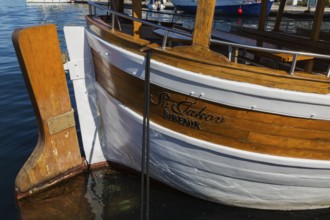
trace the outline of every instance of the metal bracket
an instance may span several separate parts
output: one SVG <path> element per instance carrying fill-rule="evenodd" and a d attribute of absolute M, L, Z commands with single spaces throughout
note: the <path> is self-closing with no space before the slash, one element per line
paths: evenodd
<path fill-rule="evenodd" d="M 74 111 L 73 109 L 70 111 L 65 113 L 48 119 L 47 121 L 49 132 L 51 135 L 62 131 L 71 127 L 74 127 L 75 125 L 74 115 Z"/>

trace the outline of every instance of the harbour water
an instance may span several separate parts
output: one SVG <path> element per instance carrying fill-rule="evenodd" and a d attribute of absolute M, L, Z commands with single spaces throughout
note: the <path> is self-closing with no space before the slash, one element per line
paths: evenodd
<path fill-rule="evenodd" d="M 62 29 L 63 25 L 84 25 L 84 14 L 88 11 L 86 5 L 79 5 L 63 4 L 59 5 L 49 4 L 40 5 L 34 4 L 26 4 L 25 0 L 0 0 L 0 98 L 0 136 L 0 166 L 1 170 L 0 175 L 0 203 L 1 219 L 19 219 L 19 211 L 14 199 L 14 181 L 18 171 L 31 153 L 37 141 L 37 129 L 34 115 L 31 103 L 27 93 L 11 40 L 11 36 L 14 29 L 34 25 L 46 23 L 57 23 L 59 30 L 59 37 L 63 46 L 63 33 Z"/>
<path fill-rule="evenodd" d="M 37 141 L 37 129 L 32 107 L 21 73 L 11 41 L 11 35 L 14 29 L 34 25 L 46 23 L 53 23 L 57 25 L 62 50 L 65 50 L 63 31 L 63 25 L 85 25 L 84 16 L 88 11 L 87 5 L 79 4 L 26 4 L 25 0 L 0 0 L 0 115 L 0 209 L 1 219 L 7 220 L 16 219 L 109 219 L 117 220 L 122 219 L 139 219 L 140 213 L 140 179 L 139 175 L 112 169 L 106 169 L 80 175 L 49 190 L 18 202 L 14 198 L 14 183 L 17 173 L 31 153 Z M 302 219 L 330 219 L 330 209 L 299 211 L 267 211 L 230 207 L 203 201 L 179 192 L 156 182 L 151 182 L 150 203 L 150 219 L 228 219 L 232 220 L 251 219 L 291 219 L 295 220 Z M 73 93 L 69 82 L 70 94 Z"/>

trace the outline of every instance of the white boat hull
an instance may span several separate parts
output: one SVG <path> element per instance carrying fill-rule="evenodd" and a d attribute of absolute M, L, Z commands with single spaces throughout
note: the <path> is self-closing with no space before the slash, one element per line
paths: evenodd
<path fill-rule="evenodd" d="M 235 206 L 263 209 L 286 210 L 294 210 L 324 208 L 330 206 L 330 162 L 325 160 L 301 159 L 277 156 L 251 152 L 232 148 L 197 139 L 171 130 L 151 122 L 150 131 L 150 171 L 151 177 L 182 191 L 194 196 L 214 202 Z M 309 94 L 301 92 L 295 92 L 236 82 L 232 82 L 185 71 L 179 74 L 173 70 L 179 70 L 152 60 L 151 69 L 151 82 L 156 85 L 166 87 L 174 91 L 198 96 L 210 101 L 250 110 L 253 105 L 256 111 L 274 112 L 278 114 L 304 118 L 310 118 L 312 113 L 313 117 L 329 120 L 329 97 L 325 95 Z M 103 136 L 100 150 L 90 149 L 84 146 L 88 158 L 97 157 L 132 168 L 137 171 L 141 171 L 142 116 L 133 111 L 108 94 L 99 84 L 95 82 L 95 87 L 101 115 Z M 99 54 L 115 66 L 128 74 L 143 79 L 144 77 L 143 57 L 103 41 L 91 33 L 87 32 L 89 44 Z M 73 67 L 82 69 L 91 64 L 78 61 L 82 67 Z M 76 35 L 70 38 L 78 41 Z M 75 50 L 68 45 L 69 51 Z M 81 57 L 89 61 L 90 57 Z M 240 100 L 239 107 L 235 100 Z M 198 83 L 198 87 L 191 86 Z M 199 88 L 199 92 L 193 89 Z"/>
<path fill-rule="evenodd" d="M 151 123 L 150 138 L 150 176 L 168 185 L 194 196 L 214 202 L 235 206 L 264 209 L 287 210 L 325 208 L 330 205 L 330 178 L 330 164 L 326 162 L 285 158 L 256 154 L 228 148 L 182 135 Z M 102 121 L 106 137 L 105 141 L 107 146 L 104 150 L 104 155 L 107 160 L 132 168 L 140 172 L 141 162 L 141 147 L 139 147 L 142 142 L 142 117 L 133 112 L 115 100 L 104 91 L 98 84 L 96 88 L 101 106 Z"/>

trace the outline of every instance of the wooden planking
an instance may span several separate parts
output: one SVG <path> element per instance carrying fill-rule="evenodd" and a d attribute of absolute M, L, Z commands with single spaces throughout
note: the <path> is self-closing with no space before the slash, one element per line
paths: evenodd
<path fill-rule="evenodd" d="M 69 125 L 63 124 L 63 117 L 74 117 L 71 114 L 67 115 L 72 109 L 66 81 L 56 29 L 56 25 L 43 25 L 16 30 L 13 34 L 13 41 L 24 79 L 31 99 L 38 124 L 39 130 L 39 136 L 37 146 L 18 174 L 15 182 L 18 199 L 34 192 L 45 188 L 82 171 L 85 165 L 81 157 L 75 128 L 73 124 Z M 52 128 L 49 124 L 50 120 L 56 126 L 55 133 L 51 133 Z"/>
<path fill-rule="evenodd" d="M 318 75 L 297 74 L 296 76 L 289 75 L 287 72 L 283 71 L 267 69 L 259 67 L 254 67 L 242 64 L 229 63 L 228 65 L 224 64 L 219 64 L 217 65 L 213 62 L 204 62 L 204 60 L 195 60 L 180 52 L 168 50 L 163 50 L 153 47 L 153 59 L 167 64 L 173 66 L 198 73 L 201 73 L 225 79 L 250 83 L 259 85 L 296 91 L 309 92 L 313 93 L 328 94 L 329 90 L 330 80 L 326 76 Z M 150 48 L 153 45 L 149 45 Z"/>
<path fill-rule="evenodd" d="M 292 63 L 292 62 L 294 59 L 294 55 L 285 53 L 269 53 L 261 51 L 249 50 L 248 51 L 248 52 L 256 55 L 262 57 L 267 57 L 272 59 L 276 62 L 283 62 Z M 301 61 L 312 60 L 315 58 L 312 56 L 303 56 L 301 55 L 296 57 L 296 61 Z"/>
<path fill-rule="evenodd" d="M 150 42 L 146 40 L 139 38 L 134 37 L 130 35 L 112 29 L 111 30 L 109 25 L 104 22 L 100 19 L 94 18 L 95 17 L 86 16 L 87 26 L 103 39 L 107 41 L 111 42 L 125 49 L 133 52 L 140 53 L 140 49 L 150 44 Z"/>
<path fill-rule="evenodd" d="M 256 118 L 254 120 L 250 119 L 240 118 L 234 114 L 237 112 L 231 113 L 234 111 L 226 111 L 219 107 L 219 113 L 226 115 L 226 119 L 223 126 L 226 126 L 237 129 L 246 130 L 257 133 L 265 133 L 280 137 L 287 137 L 300 139 L 301 138 L 308 140 L 321 140 L 330 141 L 330 135 L 329 131 L 322 130 L 318 130 L 316 125 L 314 128 L 308 128 L 308 123 L 303 123 L 305 121 L 314 121 L 305 119 L 301 120 L 303 122 L 299 124 L 299 120 L 295 117 L 297 125 L 292 124 L 293 120 L 287 123 L 284 123 L 287 117 L 282 117 L 284 121 L 276 121 L 272 123 L 269 121 L 260 121 L 260 118 Z M 249 111 L 245 111 L 246 115 Z M 328 122 L 323 123 L 328 125 Z M 258 114 L 254 116 L 258 117 Z M 267 115 L 270 119 L 272 118 Z M 253 123 L 253 126 L 250 124 Z M 260 117 L 264 116 L 259 116 Z"/>
<path fill-rule="evenodd" d="M 241 64 L 230 63 L 222 56 L 214 52 L 207 50 L 199 50 L 195 47 L 175 47 L 177 48 L 163 50 L 156 44 L 149 44 L 150 42 L 142 39 L 138 39 L 128 35 L 115 31 L 110 31 L 108 27 L 94 20 L 94 18 L 87 17 L 88 23 L 91 29 L 104 39 L 123 48 L 137 53 L 142 54 L 141 49 L 146 46 L 153 50 L 153 58 L 159 61 L 176 67 L 225 79 L 256 84 L 270 87 L 290 90 L 323 94 L 329 94 L 330 79 L 322 75 L 314 75 L 301 72 L 296 72 L 294 76 L 290 75 L 285 71 L 269 69 Z"/>
<path fill-rule="evenodd" d="M 153 103 L 151 106 L 151 120 L 173 130 L 196 138 L 239 149 L 262 153 L 285 156 L 319 159 L 330 159 L 330 130 L 329 126 L 330 122 L 295 118 L 244 110 L 225 106 L 201 100 L 173 92 L 167 90 L 158 86 L 152 85 L 151 90 Z M 128 75 L 112 65 L 107 64 L 97 53 L 93 52 L 96 71 L 96 78 L 107 91 L 111 95 L 127 106 L 142 115 L 143 103 L 143 81 L 135 77 Z M 172 105 L 181 101 L 196 102 L 192 109 L 199 110 L 205 108 L 204 114 L 216 117 L 223 117 L 222 121 L 214 124 L 214 120 L 204 121 L 197 118 L 172 112 L 164 107 L 154 104 L 159 102 L 159 97 L 161 93 L 170 94 L 170 100 L 167 104 Z M 190 127 L 183 123 L 185 119 L 198 122 L 200 130 L 195 127 Z M 169 114 L 164 114 L 165 110 L 169 112 Z M 323 128 L 327 130 L 318 130 L 318 128 Z M 179 118 L 173 119 L 177 115 Z M 172 119 L 169 115 L 173 115 Z M 182 119 L 182 123 L 178 122 Z"/>
<path fill-rule="evenodd" d="M 245 110 L 227 106 L 226 108 L 217 108 L 218 112 L 239 120 L 243 119 L 249 121 L 253 120 L 257 120 L 262 123 L 269 124 L 277 124 L 281 126 L 285 126 L 301 128 L 300 132 L 305 129 L 309 130 L 322 131 L 330 131 L 329 122 L 327 121 L 323 121 L 309 120 L 297 118 L 285 117 L 271 114 Z M 105 60 L 94 51 L 94 57 L 98 58 L 94 60 L 97 65 L 95 65 L 96 71 L 103 74 L 97 74 L 96 78 L 97 77 L 102 77 L 105 83 L 109 84 L 112 89 L 114 88 L 112 84 L 114 80 L 115 75 L 109 75 L 113 67 L 115 72 L 122 71 L 112 65 L 109 65 L 106 60 Z M 137 79 L 127 87 L 129 91 L 131 87 L 134 87 L 140 83 Z M 133 80 L 136 78 L 126 78 L 127 81 Z M 124 93 L 119 95 L 126 95 L 128 99 L 130 96 Z M 110 93 L 114 94 L 116 90 L 111 90 Z M 141 86 L 134 89 L 138 90 L 141 89 Z M 131 100 L 135 101 L 140 102 L 139 100 L 133 99 Z M 123 84 L 123 82 L 119 82 L 118 84 Z M 231 109 L 237 109 L 234 111 Z M 108 70 L 110 67 L 110 71 Z M 109 80 L 108 82 L 105 80 Z"/>
<path fill-rule="evenodd" d="M 274 145 L 280 146 L 284 146 L 287 148 L 305 149 L 322 150 L 329 150 L 329 140 L 325 141 L 321 139 L 319 140 L 308 140 L 301 138 L 289 138 L 285 136 L 280 136 L 265 134 L 260 133 L 250 132 L 249 136 L 247 140 L 251 142 L 261 144 L 265 144 L 265 145 L 270 143 Z"/>

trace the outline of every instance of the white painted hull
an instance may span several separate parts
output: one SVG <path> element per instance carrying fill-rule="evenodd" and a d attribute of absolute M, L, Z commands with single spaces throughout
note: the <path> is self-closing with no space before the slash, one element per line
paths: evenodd
<path fill-rule="evenodd" d="M 194 196 L 215 202 L 236 206 L 263 209 L 271 209 L 290 210 L 324 208 L 330 206 L 330 161 L 298 159 L 254 153 L 227 147 L 196 139 L 173 131 L 151 122 L 150 139 L 151 154 L 150 161 L 150 173 L 152 177 L 175 188 Z M 178 69 L 152 60 L 151 65 L 151 82 L 155 84 L 180 93 L 198 97 L 214 102 L 245 109 L 253 109 L 259 111 L 305 118 L 311 118 L 330 119 L 330 97 L 326 95 L 321 95 L 275 89 L 245 83 L 233 82 Z M 102 156 L 108 161 L 115 162 L 139 171 L 141 166 L 142 117 L 111 97 L 97 82 L 95 88 L 97 95 L 103 127 L 103 143 L 100 147 Z M 90 46 L 114 65 L 125 72 L 139 78 L 144 79 L 144 58 L 103 41 L 91 33 L 87 33 Z M 87 158 L 97 156 L 94 149 L 84 146 Z M 79 57 L 79 63 L 83 58 L 90 61 L 90 58 Z M 82 63 L 82 67 L 86 68 L 88 63 Z M 77 42 L 77 36 L 71 37 Z"/>
<path fill-rule="evenodd" d="M 290 116 L 294 117 L 330 120 L 330 96 L 328 95 L 299 92 L 261 86 L 252 84 L 221 79 L 192 72 L 177 68 L 152 60 L 151 63 L 151 83 L 158 85 L 176 92 L 189 95 L 213 102 L 244 109 Z M 120 69 L 133 76 L 144 79 L 144 57 L 132 53 L 124 50 L 114 45 L 111 45 L 90 33 L 88 33 L 90 45 L 110 62 Z"/>
<path fill-rule="evenodd" d="M 175 188 L 194 196 L 211 201 L 234 206 L 264 209 L 276 209 L 285 210 L 323 208 L 328 207 L 330 202 L 330 164 L 326 162 L 275 157 L 235 150 L 196 139 L 180 134 L 151 123 L 150 139 L 151 137 L 150 173 L 152 177 Z M 139 171 L 141 166 L 141 148 L 138 143 L 142 143 L 142 117 L 133 112 L 115 100 L 104 91 L 100 85 L 96 85 L 101 111 L 105 135 L 106 148 L 103 155 L 110 161 L 124 165 Z"/>

